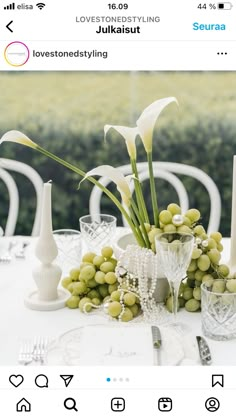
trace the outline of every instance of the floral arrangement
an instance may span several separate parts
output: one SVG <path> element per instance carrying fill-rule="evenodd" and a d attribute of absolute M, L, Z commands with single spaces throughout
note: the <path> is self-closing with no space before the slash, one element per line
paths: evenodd
<path fill-rule="evenodd" d="M 119 133 L 126 144 L 132 170 L 132 175 L 126 177 L 117 169 L 109 165 L 102 165 L 91 170 L 86 173 L 79 168 L 46 150 L 19 131 L 9 131 L 0 139 L 0 144 L 7 141 L 19 143 L 34 149 L 59 163 L 82 177 L 82 181 L 87 180 L 96 185 L 107 195 L 118 208 L 127 221 L 139 246 L 150 249 L 155 252 L 155 235 L 161 232 L 180 232 L 193 234 L 196 238 L 196 242 L 187 276 L 180 288 L 179 299 L 180 306 L 184 306 L 189 311 L 196 311 L 200 309 L 201 294 L 200 285 L 203 281 L 216 292 L 222 288 L 222 279 L 228 277 L 229 271 L 228 266 L 220 264 L 221 252 L 223 248 L 221 241 L 222 237 L 219 232 L 213 232 L 209 237 L 200 222 L 201 216 L 197 209 L 190 209 L 183 215 L 179 206 L 174 203 L 169 204 L 167 208 L 159 213 L 153 170 L 152 156 L 154 127 L 159 116 L 166 106 L 172 103 L 178 104 L 176 98 L 170 97 L 155 101 L 142 112 L 136 123 L 136 127 L 128 127 L 112 125 L 105 125 L 104 132 L 106 138 L 110 129 L 114 129 Z M 113 274 L 101 276 L 108 278 L 106 288 L 96 271 L 100 271 L 97 259 L 93 273 L 99 281 L 93 286 L 101 289 L 104 293 L 90 293 L 91 297 L 87 297 L 84 285 L 77 284 L 78 294 L 70 301 L 71 307 L 77 307 L 82 298 L 86 300 L 79 304 L 82 308 L 84 303 L 91 303 L 87 299 L 95 299 L 93 303 L 101 303 L 101 298 L 105 298 L 112 293 L 116 302 L 119 293 L 115 293 L 118 287 L 118 283 L 114 278 L 114 268 L 109 272 Z M 145 202 L 137 168 L 137 161 L 136 140 L 139 135 L 146 152 L 149 174 L 150 189 L 152 206 L 152 215 L 148 214 Z M 106 176 L 114 182 L 121 197 L 121 201 L 98 181 L 94 176 Z M 69 286 L 73 295 L 74 286 L 70 283 L 80 281 L 80 273 L 72 272 L 72 277 L 64 282 L 65 287 Z M 133 316 L 139 309 L 137 305 L 140 302 L 129 294 L 126 299 L 129 307 L 136 305 L 133 309 Z M 125 321 L 131 319 L 130 311 L 126 311 L 130 316 L 125 316 L 119 312 L 120 306 L 114 302 L 113 306 L 115 317 L 123 317 Z M 133 198 L 130 185 L 134 181 L 135 193 Z M 172 299 L 167 299 L 167 308 L 172 311 L 171 303 Z M 100 256 L 104 261 L 114 263 L 114 259 L 106 261 L 106 257 Z M 88 279 L 92 285 L 93 279 L 90 272 Z"/>

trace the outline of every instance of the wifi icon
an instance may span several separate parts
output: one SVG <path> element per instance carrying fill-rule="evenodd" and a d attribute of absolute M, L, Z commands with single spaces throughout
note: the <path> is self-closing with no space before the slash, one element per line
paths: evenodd
<path fill-rule="evenodd" d="M 36 6 L 41 10 L 47 5 L 43 3 L 37 3 Z"/>

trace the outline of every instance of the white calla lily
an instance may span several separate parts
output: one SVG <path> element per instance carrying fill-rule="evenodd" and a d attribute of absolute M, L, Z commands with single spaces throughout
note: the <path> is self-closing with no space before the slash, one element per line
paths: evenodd
<path fill-rule="evenodd" d="M 166 106 L 172 102 L 179 103 L 175 97 L 169 97 L 158 100 L 154 102 L 146 108 L 144 110 L 137 121 L 137 125 L 139 132 L 141 138 L 145 149 L 148 154 L 152 151 L 152 143 L 154 127 L 157 119 L 162 111 Z"/>
<path fill-rule="evenodd" d="M 2 144 L 4 142 L 12 142 L 21 144 L 32 148 L 35 149 L 37 148 L 37 144 L 35 143 L 31 140 L 24 134 L 19 131 L 13 130 L 12 130 L 5 133 L 0 140 L 0 144 Z"/>
<path fill-rule="evenodd" d="M 127 206 L 129 206 L 131 197 L 132 197 L 132 193 L 130 189 L 129 183 L 132 176 L 125 177 L 121 171 L 120 170 L 109 165 L 103 165 L 95 168 L 86 173 L 82 181 L 81 182 L 90 177 L 91 176 L 97 176 L 106 177 L 116 184 L 117 188 L 117 189 L 121 195 L 122 199 Z"/>
<path fill-rule="evenodd" d="M 138 127 L 114 126 L 116 125 L 105 125 L 104 128 L 105 137 L 106 139 L 107 132 L 112 128 L 116 130 L 124 139 L 126 143 L 128 153 L 131 159 L 135 159 L 136 161 L 136 154 L 137 156 L 136 150 L 136 146 L 135 141 L 138 134 L 139 134 Z"/>

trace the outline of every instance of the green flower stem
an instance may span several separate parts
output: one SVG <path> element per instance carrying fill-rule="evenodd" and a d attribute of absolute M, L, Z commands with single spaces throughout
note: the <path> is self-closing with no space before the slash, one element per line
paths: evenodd
<path fill-rule="evenodd" d="M 159 215 L 157 201 L 157 197 L 156 193 L 155 182 L 153 172 L 152 156 L 152 152 L 148 152 L 147 154 L 149 173 L 150 182 L 151 196 L 153 212 L 153 216 L 155 227 L 159 227 Z"/>
<path fill-rule="evenodd" d="M 151 246 L 146 229 L 143 221 L 139 212 L 139 210 L 136 204 L 132 198 L 131 200 L 131 205 L 138 220 L 140 224 L 142 233 L 144 235 L 145 245 L 146 248 L 151 248 Z"/>
<path fill-rule="evenodd" d="M 139 176 L 137 168 L 136 160 L 135 159 L 131 159 L 131 164 L 132 170 L 135 176 L 134 182 L 135 184 L 135 192 L 139 210 L 142 215 L 142 217 L 145 222 L 150 224 L 150 223 L 146 207 L 143 195 L 142 188 L 141 184 L 139 180 Z"/>
<path fill-rule="evenodd" d="M 137 218 L 133 209 L 131 205 L 129 208 L 129 210 L 132 220 L 136 227 L 136 229 L 139 235 L 142 242 L 142 246 L 145 247 L 146 247 L 146 244 L 142 234 L 142 232 L 139 225 Z"/>
<path fill-rule="evenodd" d="M 139 235 L 130 217 L 124 208 L 116 197 L 105 187 L 94 178 L 93 177 L 89 177 L 85 179 L 87 179 L 92 183 L 99 187 L 113 202 L 118 208 L 121 213 L 123 214 L 127 221 L 137 241 L 140 246 L 143 246 L 143 243 L 142 236 Z M 40 146 L 37 145 L 36 150 L 37 150 L 48 157 L 56 161 L 67 168 L 83 177 L 87 174 L 86 173 L 80 169 L 66 161 L 58 157 Z"/>

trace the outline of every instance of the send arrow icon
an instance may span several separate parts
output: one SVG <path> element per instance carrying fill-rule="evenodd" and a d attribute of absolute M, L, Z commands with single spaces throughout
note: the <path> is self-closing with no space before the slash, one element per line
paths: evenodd
<path fill-rule="evenodd" d="M 65 384 L 65 387 L 68 387 L 74 376 L 75 375 L 60 375 L 60 376 L 63 380 Z"/>

